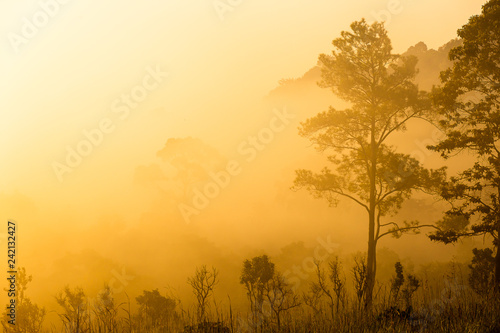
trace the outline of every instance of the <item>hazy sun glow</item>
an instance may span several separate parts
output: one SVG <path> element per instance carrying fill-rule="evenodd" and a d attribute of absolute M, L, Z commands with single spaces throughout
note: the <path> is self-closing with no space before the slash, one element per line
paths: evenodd
<path fill-rule="evenodd" d="M 186 280 L 200 264 L 219 267 L 221 278 L 218 300 L 227 299 L 227 293 L 235 293 L 234 303 L 246 307 L 245 293 L 238 283 L 242 260 L 266 252 L 279 256 L 284 247 L 299 241 L 314 249 L 320 238 L 339 244 L 342 254 L 366 250 L 365 213 L 350 202 L 333 208 L 302 191 L 291 191 L 296 168 L 320 168 L 326 161 L 297 130 L 300 123 L 333 105 L 344 105 L 329 90 L 317 87 L 318 72 L 309 72 L 317 63 L 319 54 L 332 52 L 331 42 L 355 20 L 385 20 L 395 53 L 403 53 L 421 41 L 435 51 L 456 37 L 456 31 L 481 10 L 484 0 L 431 0 L 317 1 L 295 0 L 280 1 L 174 0 L 147 2 L 108 1 L 98 2 L 45 0 L 20 2 L 10 0 L 0 3 L 0 141 L 2 161 L 0 165 L 0 221 L 15 220 L 19 225 L 18 261 L 34 278 L 28 290 L 33 300 L 52 309 L 58 309 L 53 296 L 66 285 L 83 287 L 91 296 L 124 268 L 131 277 L 125 288 L 134 298 L 144 289 L 167 288 L 186 301 L 186 309 L 194 300 Z M 460 249 L 429 242 L 424 236 L 403 241 L 388 239 L 382 244 L 417 264 L 460 256 Z M 438 167 L 443 163 L 438 154 L 421 150 L 434 135 L 432 126 L 418 122 L 415 128 L 397 139 L 401 149 L 421 155 L 427 167 Z M 417 212 L 431 219 L 438 218 L 442 207 L 437 203 L 417 197 L 405 215 Z M 179 167 L 198 163 L 213 171 L 207 179 L 199 178 L 199 170 Z M 196 183 L 199 191 L 210 191 L 206 205 L 189 186 Z M 196 208 L 197 214 L 181 212 L 180 203 Z M 281 79 L 299 79 L 289 84 L 278 84 Z M 2 293 L 0 304 L 7 303 L 6 293 Z M 436 82 L 440 68 L 428 82 Z M 469 257 L 471 243 L 463 246 Z M 46 317 L 57 322 L 54 312 Z"/>

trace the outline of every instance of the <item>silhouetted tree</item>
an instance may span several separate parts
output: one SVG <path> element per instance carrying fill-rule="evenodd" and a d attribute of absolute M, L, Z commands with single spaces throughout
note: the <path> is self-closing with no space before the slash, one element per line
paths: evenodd
<path fill-rule="evenodd" d="M 264 255 L 252 258 L 251 260 L 245 260 L 243 264 L 243 270 L 240 279 L 240 283 L 244 285 L 249 299 L 252 313 L 256 316 L 258 315 L 262 315 L 262 309 L 264 298 L 265 285 L 272 279 L 275 273 L 275 265 L 269 259 L 268 255 Z"/>
<path fill-rule="evenodd" d="M 272 311 L 276 319 L 278 332 L 280 331 L 281 325 L 281 314 L 287 311 L 300 305 L 301 304 L 298 296 L 294 292 L 283 276 L 280 272 L 275 272 L 272 278 L 264 285 L 265 295 Z"/>
<path fill-rule="evenodd" d="M 407 274 L 405 279 L 403 267 L 400 262 L 395 262 L 395 271 L 396 275 L 391 279 L 391 294 L 393 298 L 394 304 L 397 306 L 401 298 L 403 300 L 407 310 L 410 309 L 413 295 L 420 286 L 420 280 L 415 276 L 411 274 Z"/>
<path fill-rule="evenodd" d="M 56 297 L 57 303 L 63 308 L 64 312 L 59 314 L 66 332 L 73 333 L 82 333 L 90 331 L 88 320 L 89 318 L 85 294 L 82 288 L 76 288 L 72 291 L 67 285 Z"/>
<path fill-rule="evenodd" d="M 358 255 L 354 255 L 354 265 L 352 268 L 353 279 L 354 283 L 354 287 L 358 303 L 358 306 L 360 306 L 366 289 L 367 277 L 367 273 L 366 256 Z"/>
<path fill-rule="evenodd" d="M 170 329 L 169 325 L 175 316 L 175 311 L 176 303 L 173 299 L 163 296 L 159 292 L 157 288 L 151 291 L 144 290 L 142 295 L 135 298 L 139 306 L 139 314 L 140 328 L 146 330 L 146 331 L 155 329 L 160 331 Z"/>
<path fill-rule="evenodd" d="M 405 281 L 403 272 L 403 268 L 400 262 L 396 262 L 395 265 L 395 270 L 396 274 L 391 280 L 391 294 L 394 302 L 396 305 L 399 299 L 399 295 L 402 287 Z"/>
<path fill-rule="evenodd" d="M 416 276 L 411 274 L 407 274 L 405 283 L 402 290 L 402 297 L 405 303 L 405 305 L 407 309 L 411 307 L 412 303 L 413 294 L 417 291 L 420 286 L 420 281 Z"/>
<path fill-rule="evenodd" d="M 198 307 L 198 320 L 202 323 L 205 319 L 206 309 L 207 307 L 208 299 L 213 293 L 214 288 L 218 282 L 218 271 L 213 267 L 209 271 L 204 264 L 201 268 L 197 268 L 194 276 L 188 278 L 188 283 L 190 284 L 197 299 Z"/>
<path fill-rule="evenodd" d="M 28 333 L 37 333 L 41 331 L 42 326 L 46 313 L 45 308 L 39 306 L 33 303 L 26 295 L 27 286 L 32 280 L 32 275 L 27 275 L 25 267 L 21 267 L 17 270 L 15 286 L 16 284 L 16 315 L 14 325 L 8 322 L 14 318 L 9 317 L 9 308 L 3 313 L 2 324 L 3 328 L 6 333 L 15 333 L 19 332 Z"/>
<path fill-rule="evenodd" d="M 311 295 L 307 300 L 313 300 L 315 296 L 319 291 L 319 296 L 326 296 L 330 309 L 330 313 L 333 321 L 335 317 L 335 310 L 338 314 L 340 303 L 344 304 L 345 298 L 345 277 L 342 273 L 342 266 L 338 257 L 334 257 L 336 258 L 328 263 L 328 271 L 326 272 L 323 270 L 319 261 L 315 261 L 317 282 L 312 282 L 310 291 Z"/>
<path fill-rule="evenodd" d="M 302 298 L 305 304 L 312 308 L 315 317 L 319 315 L 321 313 L 322 309 L 322 297 L 324 296 L 323 291 L 319 285 L 318 283 L 312 282 L 309 287 L 309 289 L 307 293 L 303 293 Z"/>
<path fill-rule="evenodd" d="M 332 288 L 334 293 L 336 297 L 336 310 L 338 314 L 340 304 L 344 304 L 346 296 L 346 288 L 345 290 L 346 281 L 345 277 L 342 272 L 342 264 L 337 255 L 335 259 L 329 262 L 329 278 L 332 284 Z"/>
<path fill-rule="evenodd" d="M 417 58 L 413 57 L 403 57 L 392 53 L 391 43 L 382 23 L 368 24 L 364 20 L 350 24 L 353 32 L 343 31 L 340 38 L 333 40 L 334 50 L 331 55 L 320 54 L 319 60 L 322 67 L 322 87 L 329 88 L 341 98 L 350 103 L 351 107 L 344 110 L 337 110 L 332 107 L 301 124 L 300 135 L 309 138 L 320 152 L 330 150 L 335 153 L 327 157 L 336 169 L 324 168 L 318 175 L 308 170 L 297 170 L 294 188 L 307 188 L 315 197 L 327 199 L 331 205 L 337 205 L 340 197 L 352 200 L 364 209 L 368 216 L 368 243 L 366 281 L 364 293 L 366 307 L 371 306 L 376 270 L 376 248 L 378 240 L 385 235 L 400 236 L 402 232 L 419 229 L 418 221 L 406 222 L 403 227 L 393 222 L 382 222 L 382 218 L 397 212 L 405 199 L 409 198 L 414 190 L 427 190 L 444 174 L 444 169 L 433 171 L 425 170 L 417 160 L 405 154 L 397 153 L 392 146 L 387 145 L 387 141 L 394 133 L 405 130 L 408 122 L 414 118 L 423 117 L 430 104 L 425 93 L 420 91 L 414 82 Z"/>
<path fill-rule="evenodd" d="M 95 316 L 94 330 L 102 333 L 113 332 L 119 332 L 119 325 L 118 314 L 121 304 L 116 305 L 111 289 L 109 285 L 105 285 L 103 290 L 98 294 L 97 299 L 93 307 L 93 312 Z"/>
<path fill-rule="evenodd" d="M 436 145 L 430 148 L 440 152 L 446 158 L 463 151 L 473 154 L 476 158 L 474 165 L 453 178 L 444 189 L 442 194 L 444 198 L 451 201 L 453 206 L 441 222 L 443 227 L 450 226 L 444 230 L 437 232 L 430 238 L 447 243 L 456 241 L 460 237 L 488 234 L 492 237 L 496 251 L 495 268 L 495 287 L 500 290 L 500 251 L 498 251 L 500 228 L 500 58 L 500 0 L 491 0 L 483 6 L 482 13 L 471 17 L 468 23 L 458 30 L 458 34 L 462 39 L 462 45 L 451 49 L 449 56 L 453 62 L 453 67 L 441 73 L 442 86 L 433 90 L 434 100 L 437 110 L 442 117 L 440 123 L 447 137 Z"/>
<path fill-rule="evenodd" d="M 473 251 L 473 258 L 471 263 L 469 267 L 471 271 L 469 278 L 469 284 L 472 289 L 479 294 L 484 295 L 491 291 L 494 285 L 494 273 L 495 259 L 493 255 L 493 251 L 489 248 L 481 249 L 474 248 Z"/>

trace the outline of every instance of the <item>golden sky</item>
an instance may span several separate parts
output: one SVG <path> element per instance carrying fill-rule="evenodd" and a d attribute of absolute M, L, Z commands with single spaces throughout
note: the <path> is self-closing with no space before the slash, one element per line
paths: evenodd
<path fill-rule="evenodd" d="M 480 12 L 481 0 L 441 1 L 388 0 L 376 1 L 312 1 L 298 0 L 276 1 L 214 1 L 210 0 L 184 1 L 127 2 L 119 1 L 94 2 L 42 0 L 38 1 L 4 1 L 0 4 L 1 64 L 0 94 L 2 158 L 0 184 L 3 190 L 39 194 L 40 189 L 60 189 L 73 186 L 88 173 L 93 164 L 95 168 L 120 166 L 117 176 L 130 174 L 130 168 L 148 159 L 168 137 L 193 135 L 217 146 L 231 146 L 230 140 L 243 128 L 239 112 L 251 100 L 258 100 L 274 87 L 279 79 L 300 76 L 315 64 L 318 54 L 330 50 L 330 42 L 353 21 L 364 17 L 371 21 L 377 18 L 385 19 L 396 51 L 402 51 L 420 41 L 435 49 L 457 35 L 455 30 L 465 23 L 470 15 Z M 120 122 L 114 132 L 106 137 L 102 146 L 96 149 L 71 181 L 60 185 L 51 167 L 52 161 L 64 158 L 66 146 L 77 143 L 81 138 L 81 131 L 93 127 L 110 114 L 112 102 L 141 81 L 148 66 L 160 68 L 169 74 L 162 84 L 147 96 L 125 121 Z M 25 27 L 27 21 L 41 25 L 33 32 Z M 44 7 L 53 15 L 48 17 L 40 14 Z M 20 41 L 25 31 L 34 35 Z"/>
<path fill-rule="evenodd" d="M 332 52 L 331 42 L 356 19 L 385 20 L 395 51 L 401 53 L 422 40 L 430 48 L 438 48 L 457 36 L 456 32 L 471 16 L 479 13 L 484 0 L 276 0 L 224 0 L 98 1 L 56 0 L 21 1 L 0 1 L 0 220 L 17 219 L 26 234 L 22 244 L 26 262 L 31 262 L 40 274 L 46 267 L 39 261 L 63 250 L 99 247 L 106 256 L 113 257 L 112 249 L 106 253 L 101 244 L 94 244 L 91 232 L 80 239 L 78 233 L 67 233 L 70 225 L 93 225 L 114 220 L 130 224 L 165 221 L 170 216 L 161 210 L 164 201 L 148 192 L 140 192 L 134 184 L 137 168 L 158 163 L 157 154 L 169 138 L 194 137 L 215 148 L 228 159 L 235 158 L 239 145 L 272 121 L 275 114 L 261 102 L 282 78 L 299 78 L 315 65 L 319 54 Z M 328 230 L 334 218 L 325 202 L 313 201 L 306 193 L 292 194 L 289 190 L 294 171 L 308 161 L 303 156 L 293 157 L 296 149 L 288 140 L 297 136 L 298 115 L 280 137 L 251 164 L 242 164 L 242 176 L 231 180 L 233 188 L 223 193 L 202 218 L 213 222 L 193 226 L 194 230 L 214 241 L 230 238 L 246 239 L 254 226 L 265 226 L 269 233 L 253 241 L 253 247 L 275 241 L 274 237 L 289 225 L 300 225 L 310 214 L 293 211 L 293 204 L 306 200 L 318 217 L 317 227 L 285 230 L 294 237 L 282 237 L 283 245 L 301 237 L 315 239 L 319 230 Z M 65 240 L 46 253 L 39 250 L 45 245 L 35 230 L 46 230 Z M 274 211 L 270 199 L 283 204 L 289 216 Z M 75 161 L 69 152 L 79 149 L 87 153 Z M 341 208 L 346 217 L 354 211 L 348 205 Z M 301 148 L 314 155 L 314 150 L 303 141 Z M 282 154 L 288 154 L 288 164 L 278 164 Z M 127 238 L 122 238 L 115 243 L 128 248 Z M 182 227 L 171 225 L 171 235 Z M 114 259 L 121 260 L 120 254 L 114 253 Z M 310 115 L 323 111 L 312 109 Z M 262 218 L 264 212 L 272 223 Z M 364 241 L 365 231 L 358 235 Z"/>

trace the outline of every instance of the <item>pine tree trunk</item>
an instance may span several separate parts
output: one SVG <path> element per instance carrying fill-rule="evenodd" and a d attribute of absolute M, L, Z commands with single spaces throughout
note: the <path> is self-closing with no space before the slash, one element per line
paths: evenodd
<path fill-rule="evenodd" d="M 496 225 L 497 236 L 496 247 L 495 267 L 494 282 L 494 290 L 498 292 L 500 292 L 500 212 L 498 211 L 497 210 Z M 496 158 L 497 166 L 496 164 L 497 177 L 500 176 L 500 167 L 498 164 L 499 161 L 499 157 Z M 497 196 L 498 194 L 497 203 L 498 204 L 500 200 L 500 185 L 497 189 Z"/>
<path fill-rule="evenodd" d="M 496 291 L 500 292 L 500 254 L 499 247 L 497 244 L 497 251 L 495 261 L 495 284 L 494 286 Z"/>
<path fill-rule="evenodd" d="M 497 239 L 496 248 L 495 267 L 495 282 L 494 286 L 495 290 L 496 291 L 500 292 L 500 216 L 497 216 Z M 499 192 L 500 194 L 500 190 L 499 188 Z"/>
<path fill-rule="evenodd" d="M 375 279 L 376 269 L 375 265 L 376 253 L 376 249 L 374 239 L 373 240 L 374 231 L 370 223 L 369 240 L 368 244 L 367 267 L 367 272 L 365 290 L 365 307 L 368 311 L 372 305 L 373 292 Z"/>
<path fill-rule="evenodd" d="M 365 307 L 367 310 L 371 309 L 375 279 L 376 267 L 375 268 L 376 256 L 375 227 L 376 201 L 376 194 L 377 152 L 375 137 L 375 117 L 373 114 L 372 119 L 371 142 L 370 144 L 371 150 L 370 162 L 371 166 L 369 178 L 370 182 L 370 193 L 369 216 L 368 248 L 367 259 L 367 266 L 365 290 Z"/>

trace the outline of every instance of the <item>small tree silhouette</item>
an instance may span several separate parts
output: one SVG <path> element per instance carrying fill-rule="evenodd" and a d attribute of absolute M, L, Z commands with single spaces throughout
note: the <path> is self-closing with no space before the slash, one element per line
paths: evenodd
<path fill-rule="evenodd" d="M 291 309 L 300 305 L 299 297 L 295 294 L 290 286 L 286 281 L 282 274 L 277 271 L 272 278 L 265 284 L 264 288 L 266 297 L 269 302 L 272 311 L 276 318 L 277 324 L 277 329 L 279 333 L 281 324 L 281 314 Z"/>
<path fill-rule="evenodd" d="M 264 287 L 267 282 L 273 278 L 275 266 L 274 263 L 270 262 L 269 258 L 266 254 L 261 256 L 252 258 L 252 260 L 245 260 L 243 269 L 240 280 L 240 283 L 244 285 L 247 291 L 247 295 L 251 304 L 251 309 L 253 313 L 262 313 L 262 307 L 264 299 Z"/>
<path fill-rule="evenodd" d="M 4 332 L 9 333 L 19 332 L 28 333 L 37 333 L 41 331 L 42 326 L 46 313 L 45 308 L 39 306 L 31 302 L 31 300 L 25 295 L 28 283 L 32 282 L 32 275 L 27 275 L 25 267 L 21 267 L 17 270 L 16 281 L 16 291 L 17 289 L 16 306 L 17 310 L 16 312 L 15 325 L 10 324 L 9 322 L 12 318 L 7 315 L 9 315 L 8 311 L 3 312 L 2 325 Z"/>
<path fill-rule="evenodd" d="M 72 291 L 67 285 L 56 297 L 57 303 L 63 308 L 64 312 L 59 315 L 67 332 L 76 333 L 89 332 L 87 305 L 84 290 L 78 287 Z"/>
<path fill-rule="evenodd" d="M 139 330 L 144 329 L 145 331 L 164 330 L 168 330 L 170 321 L 175 317 L 175 313 L 176 301 L 170 298 L 161 295 L 157 289 L 150 291 L 144 290 L 142 295 L 135 298 L 139 306 Z"/>
<path fill-rule="evenodd" d="M 403 286 L 405 280 L 404 277 L 403 272 L 403 268 L 400 262 L 396 262 L 395 265 L 396 276 L 391 279 L 391 294 L 393 298 L 394 303 L 397 303 L 399 298 L 399 294 L 402 286 Z"/>
<path fill-rule="evenodd" d="M 114 332 L 118 332 L 119 323 L 118 316 L 118 312 L 122 304 L 116 305 L 113 296 L 112 291 L 109 285 L 105 285 L 103 290 L 99 294 L 95 304 L 93 310 L 96 320 L 96 326 L 97 326 L 94 330 L 101 333 Z"/>
<path fill-rule="evenodd" d="M 315 297 L 327 296 L 332 322 L 335 316 L 335 310 L 338 314 L 340 303 L 344 304 L 345 298 L 345 276 L 342 276 L 342 266 L 339 258 L 335 256 L 335 259 L 329 262 L 327 274 L 322 270 L 320 261 L 315 261 L 317 282 L 312 282 L 310 292 L 312 293 L 309 298 L 306 299 L 309 301 L 314 300 Z"/>
<path fill-rule="evenodd" d="M 473 258 L 471 263 L 469 267 L 471 271 L 469 278 L 469 284 L 472 289 L 477 293 L 481 295 L 486 295 L 490 291 L 491 291 L 494 285 L 494 277 L 495 259 L 493 255 L 493 250 L 489 248 L 481 249 L 473 248 Z"/>
<path fill-rule="evenodd" d="M 392 278 L 391 287 L 391 293 L 395 306 L 399 303 L 400 299 L 402 299 L 407 309 L 411 308 L 411 304 L 413 295 L 420 286 L 420 280 L 415 276 L 411 274 L 407 274 L 405 279 L 403 267 L 400 262 L 396 262 L 395 267 L 396 275 Z"/>
<path fill-rule="evenodd" d="M 367 267 L 365 257 L 357 254 L 354 258 L 354 265 L 352 269 L 353 276 L 354 280 L 354 286 L 358 302 L 358 306 L 361 306 L 361 304 L 365 290 L 365 285 L 367 282 Z"/>
<path fill-rule="evenodd" d="M 407 276 L 405 285 L 402 291 L 403 300 L 405 301 L 405 305 L 407 309 L 411 307 L 412 299 L 413 295 L 420 286 L 420 281 L 416 276 L 409 274 Z"/>
<path fill-rule="evenodd" d="M 213 266 L 211 270 L 206 269 L 208 268 L 204 264 L 201 268 L 197 268 L 194 276 L 188 278 L 188 283 L 190 284 L 197 299 L 198 305 L 198 319 L 201 323 L 205 320 L 206 310 L 208 303 L 208 299 L 213 293 L 214 288 L 218 282 L 217 278 L 218 276 L 218 272 Z"/>

